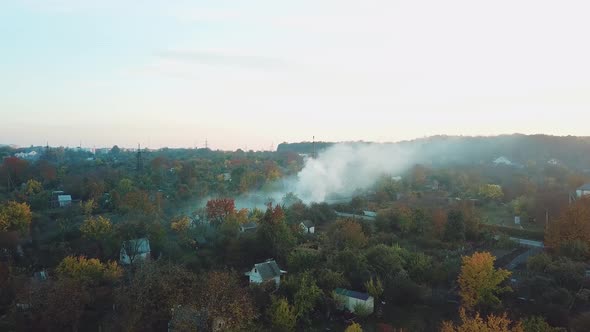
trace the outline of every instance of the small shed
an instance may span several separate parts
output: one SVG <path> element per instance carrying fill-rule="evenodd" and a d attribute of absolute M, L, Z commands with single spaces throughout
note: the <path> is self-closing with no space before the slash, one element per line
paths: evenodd
<path fill-rule="evenodd" d="M 72 198 L 71 195 L 58 195 L 57 198 L 57 200 L 59 207 L 66 207 L 71 206 L 72 202 Z"/>
<path fill-rule="evenodd" d="M 342 309 L 345 309 L 353 313 L 361 307 L 365 309 L 372 314 L 374 310 L 374 298 L 366 293 L 359 292 L 345 289 L 341 288 L 337 288 L 334 292 L 335 299 L 340 305 Z"/>

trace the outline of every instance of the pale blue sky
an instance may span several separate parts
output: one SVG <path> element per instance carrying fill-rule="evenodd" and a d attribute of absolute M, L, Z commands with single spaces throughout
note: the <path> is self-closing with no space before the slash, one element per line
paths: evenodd
<path fill-rule="evenodd" d="M 586 135 L 590 113 L 590 45 L 588 41 L 590 4 L 586 1 L 505 0 L 491 1 L 300 0 L 296 1 L 256 0 L 233 1 L 77 0 L 0 0 L 0 143 L 69 145 L 102 146 L 133 146 L 139 142 L 150 147 L 203 145 L 206 138 L 213 148 L 230 149 L 243 148 L 266 149 L 283 141 L 310 140 L 312 135 L 321 140 L 393 141 L 437 134 L 487 135 L 513 132 Z"/>

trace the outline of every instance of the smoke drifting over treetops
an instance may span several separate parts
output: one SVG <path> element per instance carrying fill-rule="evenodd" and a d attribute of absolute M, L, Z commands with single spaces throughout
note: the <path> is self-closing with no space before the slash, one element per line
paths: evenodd
<path fill-rule="evenodd" d="M 321 153 L 314 159 L 307 159 L 304 167 L 292 184 L 291 191 L 306 203 L 313 202 L 322 202 L 334 196 L 346 198 L 350 198 L 356 190 L 368 189 L 373 185 L 380 175 L 385 174 L 397 175 L 404 171 L 414 163 L 412 150 L 392 144 L 359 144 L 341 143 L 331 147 Z"/>

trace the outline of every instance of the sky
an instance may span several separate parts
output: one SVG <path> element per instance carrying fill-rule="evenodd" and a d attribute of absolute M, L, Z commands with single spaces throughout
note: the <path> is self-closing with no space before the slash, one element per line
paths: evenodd
<path fill-rule="evenodd" d="M 288 1 L 266 0 L 173 0 L 0 0 L 0 144 L 105 147 L 118 146 L 177 147 L 208 147 L 216 149 L 271 149 L 281 142 L 316 141 L 396 141 L 440 134 L 457 135 L 491 135 L 512 133 L 566 135 L 590 135 L 590 45 L 588 41 L 590 1 L 501 0 L 491 1 L 463 0 L 402 1 L 392 0 L 308 0 Z"/>

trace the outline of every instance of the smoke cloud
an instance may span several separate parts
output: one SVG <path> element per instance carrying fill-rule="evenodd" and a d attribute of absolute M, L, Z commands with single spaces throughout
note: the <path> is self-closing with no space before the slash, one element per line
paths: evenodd
<path fill-rule="evenodd" d="M 411 166 L 414 161 L 413 154 L 410 150 L 394 144 L 365 144 L 341 143 L 331 147 L 321 153 L 314 159 L 307 159 L 304 167 L 295 180 L 290 191 L 294 192 L 297 196 L 305 202 L 323 202 L 335 197 L 350 198 L 355 191 L 368 189 L 374 185 L 379 176 L 384 174 L 397 175 Z"/>

